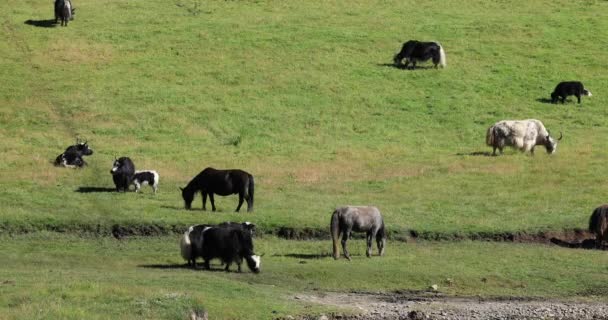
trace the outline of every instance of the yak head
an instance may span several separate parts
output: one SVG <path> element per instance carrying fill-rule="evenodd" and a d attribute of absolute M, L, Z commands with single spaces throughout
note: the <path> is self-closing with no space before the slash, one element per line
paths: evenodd
<path fill-rule="evenodd" d="M 260 269 L 261 257 L 256 255 L 250 255 L 252 256 L 247 256 L 245 259 L 250 270 L 255 273 L 259 273 L 260 271 Z"/>
<path fill-rule="evenodd" d="M 552 137 L 551 138 L 550 132 L 547 136 L 545 140 L 545 146 L 547 153 L 552 154 L 556 152 L 558 141 L 560 141 L 563 137 L 563 135 L 561 131 L 560 132 L 560 136 L 557 140 Z"/>
<path fill-rule="evenodd" d="M 76 145 L 74 145 L 76 149 L 76 151 L 82 155 L 84 155 L 88 156 L 93 154 L 93 150 L 89 148 L 88 143 L 88 141 L 82 142 L 78 139 Z"/>

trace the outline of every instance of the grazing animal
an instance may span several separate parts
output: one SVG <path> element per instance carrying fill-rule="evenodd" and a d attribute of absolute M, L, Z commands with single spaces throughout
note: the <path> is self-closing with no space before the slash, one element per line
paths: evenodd
<path fill-rule="evenodd" d="M 180 239 L 180 252 L 183 259 L 186 260 L 188 265 L 190 266 L 192 261 L 192 244 L 190 238 L 190 234 L 193 230 L 194 226 L 191 226 L 183 235 Z"/>
<path fill-rule="evenodd" d="M 135 171 L 132 183 L 134 183 L 136 190 L 134 191 L 139 192 L 142 185 L 150 185 L 153 189 L 155 194 L 158 188 L 159 179 L 159 175 L 156 171 L 152 170 L 143 170 L 141 171 Z"/>
<path fill-rule="evenodd" d="M 88 164 L 83 160 L 83 156 L 88 156 L 93 154 L 93 150 L 89 148 L 87 141 L 81 142 L 77 138 L 76 144 L 70 146 L 61 154 L 56 157 L 54 164 L 57 166 L 61 166 L 71 168 L 80 168 Z"/>
<path fill-rule="evenodd" d="M 594 210 L 590 218 L 589 223 L 589 231 L 595 234 L 595 244 L 596 248 L 602 248 L 602 242 L 608 242 L 608 205 L 602 205 Z"/>
<path fill-rule="evenodd" d="M 226 263 L 225 271 L 229 271 L 230 266 L 234 261 L 237 265 L 237 271 L 241 273 L 241 267 L 242 261 L 244 258 L 250 270 L 255 273 L 260 272 L 260 256 L 255 255 L 253 249 L 253 242 L 250 233 L 242 229 L 236 228 L 211 227 L 203 230 L 202 235 L 202 250 L 197 255 L 203 256 L 205 269 L 210 269 L 210 260 L 216 258 L 220 258 L 225 265 Z"/>
<path fill-rule="evenodd" d="M 407 59 L 404 66 L 406 69 L 411 61 L 412 65 L 411 69 L 415 69 L 417 61 L 423 62 L 432 58 L 435 68 L 438 68 L 438 65 L 445 67 L 447 66 L 445 54 L 444 50 L 440 43 L 436 42 L 422 42 L 415 40 L 411 40 L 404 43 L 400 52 L 394 56 L 394 62 L 397 67 L 402 67 L 402 59 Z"/>
<path fill-rule="evenodd" d="M 61 26 L 67 26 L 69 20 L 73 20 L 74 8 L 72 8 L 71 0 L 55 0 L 54 6 L 55 12 L 55 23 L 58 23 L 58 20 L 61 19 Z"/>
<path fill-rule="evenodd" d="M 248 222 L 239 223 L 235 222 L 224 222 L 217 225 L 206 224 L 191 226 L 184 237 L 189 237 L 187 241 L 182 238 L 180 246 L 184 260 L 188 261 L 188 265 L 196 266 L 196 258 L 201 257 L 203 241 L 203 233 L 208 229 L 212 227 L 218 227 L 230 229 L 237 229 L 246 231 L 252 238 L 254 234 L 255 224 Z M 186 243 L 191 253 L 184 255 L 184 250 L 187 250 L 184 243 Z"/>
<path fill-rule="evenodd" d="M 556 151 L 557 143 L 564 137 L 560 131 L 560 136 L 556 141 L 549 133 L 541 121 L 533 119 L 527 120 L 507 120 L 499 121 L 487 129 L 486 140 L 487 145 L 493 147 L 493 154 L 495 157 L 497 148 L 502 155 L 504 146 L 510 146 L 523 152 L 530 151 L 531 154 L 534 154 L 534 149 L 536 145 L 541 145 L 545 146 L 547 153 L 552 154 Z"/>
<path fill-rule="evenodd" d="M 202 208 L 206 211 L 206 206 L 207 194 L 209 196 L 213 211 L 217 211 L 214 202 L 214 194 L 225 196 L 238 193 L 239 201 L 235 212 L 239 212 L 244 200 L 247 199 L 247 212 L 253 211 L 254 199 L 254 179 L 252 175 L 244 171 L 238 169 L 224 170 L 219 170 L 209 167 L 201 172 L 191 180 L 185 188 L 180 188 L 185 204 L 185 209 L 191 209 L 191 205 L 196 192 L 200 190 L 202 197 Z"/>
<path fill-rule="evenodd" d="M 591 92 L 585 89 L 582 83 L 578 81 L 569 81 L 567 82 L 561 82 L 556 86 L 554 90 L 551 94 L 551 102 L 555 104 L 558 100 L 560 97 L 563 105 L 568 95 L 569 96 L 573 95 L 576 96 L 579 104 L 581 103 L 581 95 L 586 96 L 592 96 Z"/>
<path fill-rule="evenodd" d="M 135 167 L 133 163 L 130 158 L 126 157 L 122 157 L 114 160 L 113 166 L 110 172 L 112 175 L 114 183 L 116 187 L 117 192 L 124 191 L 124 192 L 128 191 L 129 187 L 132 183 L 134 177 L 135 171 Z"/>
<path fill-rule="evenodd" d="M 332 215 L 330 225 L 330 230 L 333 242 L 333 255 L 334 259 L 339 259 L 339 252 L 338 239 L 342 233 L 342 238 L 341 242 L 344 255 L 348 260 L 351 260 L 346 243 L 350 236 L 352 231 L 359 232 L 366 232 L 367 245 L 367 249 L 366 253 L 367 257 L 371 257 L 372 251 L 372 242 L 374 238 L 376 239 L 379 255 L 380 256 L 384 255 L 386 237 L 384 221 L 378 208 L 371 206 L 346 206 L 335 209 Z"/>

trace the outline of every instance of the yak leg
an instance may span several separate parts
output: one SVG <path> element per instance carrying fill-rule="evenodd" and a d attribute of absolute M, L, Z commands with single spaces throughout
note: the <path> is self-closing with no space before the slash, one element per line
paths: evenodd
<path fill-rule="evenodd" d="M 239 211 L 244 201 L 244 192 L 242 191 L 240 192 L 239 193 L 239 200 L 238 205 L 236 209 L 236 212 L 240 212 Z"/>
<path fill-rule="evenodd" d="M 376 234 L 376 238 L 377 246 L 379 252 L 379 256 L 383 256 L 384 254 L 385 241 L 384 237 L 379 237 L 378 234 Z"/>
<path fill-rule="evenodd" d="M 226 262 L 226 266 L 224 270 L 227 272 L 229 272 L 229 269 L 232 263 L 233 262 Z"/>
<path fill-rule="evenodd" d="M 216 210 L 216 208 L 214 204 L 214 197 L 212 192 L 209 193 L 209 197 L 212 207 L 212 211 L 215 212 Z"/>
<path fill-rule="evenodd" d="M 210 259 L 205 259 L 204 262 L 204 268 L 208 270 L 210 270 Z"/>
<path fill-rule="evenodd" d="M 201 190 L 202 200 L 202 207 L 205 212 L 206 210 L 206 205 L 207 197 L 207 193 L 206 193 L 202 191 Z"/>
<path fill-rule="evenodd" d="M 342 241 L 341 241 L 344 255 L 348 260 L 352 260 L 351 259 L 350 255 L 347 249 L 347 244 L 346 244 L 350 236 L 351 230 L 351 228 L 347 228 L 347 229 L 343 231 L 343 234 Z"/>
<path fill-rule="evenodd" d="M 373 235 L 372 231 L 368 231 L 366 235 L 366 242 L 367 244 L 366 255 L 369 259 L 370 258 L 372 253 L 372 236 L 376 236 L 374 235 Z"/>
<path fill-rule="evenodd" d="M 578 100 L 578 104 L 582 103 L 581 102 L 581 98 L 580 94 L 576 94 L 577 100 Z"/>
<path fill-rule="evenodd" d="M 416 67 L 416 60 L 412 60 L 412 65 L 411 69 L 414 70 Z"/>
<path fill-rule="evenodd" d="M 139 183 L 135 182 L 135 189 L 136 187 L 135 191 L 136 193 L 140 191 L 140 189 L 141 185 Z"/>

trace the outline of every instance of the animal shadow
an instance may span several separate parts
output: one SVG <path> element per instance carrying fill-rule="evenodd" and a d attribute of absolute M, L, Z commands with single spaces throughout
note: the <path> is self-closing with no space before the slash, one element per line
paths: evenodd
<path fill-rule="evenodd" d="M 98 187 L 80 187 L 74 192 L 85 193 L 95 193 L 112 192 L 116 192 L 116 189 L 114 188 Z"/>
<path fill-rule="evenodd" d="M 492 153 L 488 151 L 474 151 L 476 152 L 464 153 L 458 153 L 455 155 L 460 156 L 482 156 L 491 157 L 492 155 Z"/>
<path fill-rule="evenodd" d="M 30 20 L 27 20 L 23 23 L 25 24 L 37 27 L 48 28 L 52 28 L 56 26 L 55 20 L 54 19 L 40 20 L 34 20 L 28 19 Z"/>
<path fill-rule="evenodd" d="M 552 100 L 547 98 L 539 98 L 535 100 L 538 102 L 548 104 L 552 104 Z"/>
<path fill-rule="evenodd" d="M 561 247 L 569 248 L 584 249 L 588 249 L 607 250 L 607 247 L 605 245 L 600 248 L 596 248 L 596 244 L 594 239 L 586 239 L 581 242 L 570 242 L 566 241 L 556 238 L 552 238 L 551 237 L 550 242 L 557 245 Z"/>
<path fill-rule="evenodd" d="M 402 65 L 396 65 L 393 63 L 378 63 L 377 66 L 384 67 L 389 67 L 397 69 L 404 69 L 406 68 Z"/>
<path fill-rule="evenodd" d="M 181 264 L 148 264 L 138 265 L 137 267 L 141 268 L 158 269 L 188 269 L 192 268 L 185 263 Z"/>
<path fill-rule="evenodd" d="M 299 259 L 320 259 L 324 258 L 331 257 L 331 253 L 325 253 L 321 254 L 284 254 L 282 255 L 276 254 L 272 256 L 279 257 L 287 257 Z"/>

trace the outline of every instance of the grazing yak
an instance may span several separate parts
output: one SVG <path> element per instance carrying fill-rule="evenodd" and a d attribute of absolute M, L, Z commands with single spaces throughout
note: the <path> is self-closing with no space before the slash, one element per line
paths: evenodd
<path fill-rule="evenodd" d="M 153 189 L 153 191 L 155 194 L 158 188 L 159 179 L 159 175 L 156 171 L 152 170 L 143 170 L 141 171 L 135 171 L 132 183 L 135 185 L 135 191 L 138 192 L 140 191 L 142 185 L 150 185 Z"/>
<path fill-rule="evenodd" d="M 58 20 L 61 19 L 61 26 L 67 26 L 69 20 L 73 20 L 73 16 L 75 9 L 73 8 L 70 0 L 55 0 L 54 6 L 55 16 L 55 23 L 58 23 Z"/>
<path fill-rule="evenodd" d="M 130 158 L 126 157 L 122 157 L 114 160 L 113 166 L 110 172 L 112 175 L 114 183 L 116 187 L 117 192 L 124 191 L 124 192 L 128 191 L 129 187 L 132 183 L 134 177 L 135 171 L 135 167 L 133 163 Z"/>
<path fill-rule="evenodd" d="M 561 102 L 565 104 L 566 97 L 572 95 L 576 96 L 579 104 L 581 103 L 581 95 L 586 96 L 592 96 L 591 92 L 585 89 L 582 83 L 578 81 L 569 81 L 565 82 L 561 82 L 556 86 L 554 90 L 551 94 L 551 103 L 557 103 L 558 99 L 561 98 Z"/>
<path fill-rule="evenodd" d="M 203 237 L 203 233 L 208 229 L 212 227 L 218 227 L 232 229 L 239 229 L 245 231 L 253 238 L 255 228 L 255 224 L 248 222 L 239 223 L 235 222 L 224 222 L 217 225 L 205 224 L 198 225 L 189 227 L 180 241 L 180 249 L 183 257 L 189 265 L 196 267 L 196 258 L 202 257 Z"/>
<path fill-rule="evenodd" d="M 185 209 L 190 209 L 195 193 L 199 191 L 202 195 L 202 208 L 206 211 L 206 205 L 207 195 L 209 195 L 213 211 L 217 211 L 214 202 L 214 194 L 225 196 L 235 194 L 239 194 L 239 201 L 235 212 L 239 212 L 244 200 L 247 199 L 247 212 L 253 211 L 254 197 L 254 180 L 252 175 L 242 170 L 237 169 L 223 170 L 219 170 L 209 167 L 201 172 L 190 181 L 185 188 L 180 188 L 185 204 Z"/>
<path fill-rule="evenodd" d="M 202 234 L 202 245 L 200 251 L 193 255 L 193 257 L 200 256 L 204 258 L 204 268 L 210 270 L 210 261 L 215 258 L 220 258 L 222 263 L 226 264 L 225 271 L 229 271 L 230 266 L 234 261 L 237 265 L 237 271 L 241 273 L 241 268 L 242 260 L 245 259 L 250 270 L 255 273 L 260 272 L 260 256 L 255 255 L 253 249 L 253 243 L 251 235 L 248 231 L 239 228 L 215 227 L 204 227 Z"/>
<path fill-rule="evenodd" d="M 495 157 L 497 148 L 502 155 L 504 146 L 510 146 L 523 152 L 530 151 L 531 154 L 534 154 L 534 149 L 536 145 L 541 145 L 545 146 L 547 153 L 552 154 L 556 151 L 558 141 L 562 139 L 563 136 L 560 131 L 560 136 L 556 141 L 549 133 L 541 121 L 534 119 L 526 120 L 504 120 L 496 123 L 487 129 L 486 140 L 487 145 L 493 147 L 493 154 Z"/>
<path fill-rule="evenodd" d="M 603 242 L 608 243 L 608 205 L 602 205 L 594 210 L 590 218 L 589 223 L 589 231 L 595 234 L 595 248 L 603 248 Z"/>
<path fill-rule="evenodd" d="M 371 206 L 345 206 L 336 208 L 332 214 L 330 224 L 330 231 L 333 243 L 333 255 L 334 259 L 339 259 L 339 248 L 338 243 L 341 233 L 342 237 L 341 242 L 344 256 L 349 260 L 351 260 L 346 243 L 351 235 L 352 231 L 366 233 L 367 247 L 366 256 L 371 258 L 372 248 L 372 243 L 375 238 L 380 256 L 384 255 L 386 236 L 384 221 L 378 208 Z"/>
<path fill-rule="evenodd" d="M 54 162 L 55 166 L 61 166 L 71 168 L 80 168 L 87 165 L 82 156 L 88 156 L 93 154 L 93 150 L 89 148 L 87 141 L 83 142 L 80 142 L 80 139 L 77 139 L 76 144 L 70 146 L 61 154 L 57 156 Z"/>
<path fill-rule="evenodd" d="M 393 61 L 394 59 L 395 66 L 400 67 L 402 66 L 402 60 L 406 59 L 404 67 L 408 68 L 409 62 L 413 63 L 411 69 L 415 69 L 417 61 L 423 62 L 432 58 L 435 68 L 438 68 L 438 64 L 442 67 L 446 67 L 446 59 L 444 50 L 440 43 L 436 42 L 422 42 L 415 40 L 411 40 L 404 43 L 400 52 L 394 56 Z"/>

